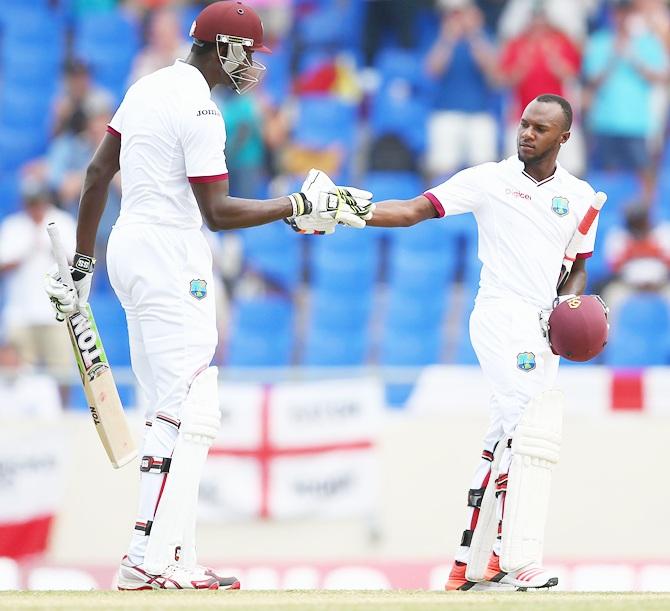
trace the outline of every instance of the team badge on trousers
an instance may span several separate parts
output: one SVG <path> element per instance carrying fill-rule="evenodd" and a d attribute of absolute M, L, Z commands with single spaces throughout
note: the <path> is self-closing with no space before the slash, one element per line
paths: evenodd
<path fill-rule="evenodd" d="M 517 355 L 517 367 L 524 371 L 530 371 L 536 369 L 536 359 L 534 353 L 530 352 L 522 352 Z"/>
<path fill-rule="evenodd" d="M 569 201 L 567 198 L 560 196 L 556 196 L 552 198 L 552 211 L 559 216 L 564 216 L 568 214 L 569 210 Z"/>
<path fill-rule="evenodd" d="M 207 294 L 207 281 L 200 279 L 193 279 L 190 283 L 190 294 L 194 297 L 199 300 L 203 299 Z"/>

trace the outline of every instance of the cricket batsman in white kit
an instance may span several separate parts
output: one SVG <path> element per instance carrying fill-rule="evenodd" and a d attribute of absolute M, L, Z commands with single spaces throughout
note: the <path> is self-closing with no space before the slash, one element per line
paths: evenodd
<path fill-rule="evenodd" d="M 539 315 L 549 313 L 555 303 L 582 293 L 586 285 L 585 260 L 592 254 L 598 222 L 592 224 L 570 274 L 557 295 L 557 283 L 566 248 L 596 195 L 590 185 L 566 172 L 556 161 L 560 148 L 570 137 L 572 110 L 567 100 L 551 94 L 539 96 L 525 108 L 518 130 L 518 154 L 498 163 L 486 163 L 461 171 L 442 184 L 413 199 L 379 202 L 368 225 L 389 227 L 410 226 L 427 219 L 471 212 L 478 223 L 479 257 L 483 264 L 478 294 L 470 320 L 470 337 L 481 367 L 492 388 L 490 425 L 484 439 L 484 451 L 468 494 L 468 520 L 447 585 L 446 590 L 515 589 L 543 588 L 557 585 L 558 577 L 541 566 L 543 541 L 552 468 L 558 459 L 561 436 L 562 394 L 554 388 L 560 358 L 551 351 Z"/>
<path fill-rule="evenodd" d="M 242 93 L 257 83 L 264 67 L 252 58 L 255 52 L 270 53 L 263 43 L 263 25 L 255 12 L 239 1 L 227 0 L 211 4 L 198 15 L 191 29 L 193 44 L 189 57 L 141 79 L 128 90 L 88 168 L 80 202 L 77 233 L 77 248 L 72 271 L 75 287 L 69 290 L 54 271 L 46 289 L 60 313 L 72 312 L 87 301 L 94 264 L 93 255 L 96 234 L 110 180 L 120 169 L 123 195 L 120 215 L 108 242 L 107 259 L 110 281 L 127 315 L 132 367 L 148 406 L 142 452 L 139 508 L 128 553 L 120 565 L 118 584 L 120 590 L 240 588 L 235 577 L 222 577 L 196 562 L 195 531 L 198 488 L 207 453 L 221 426 L 216 367 L 210 366 L 217 342 L 211 252 L 201 231 L 203 217 L 210 230 L 242 228 L 282 219 L 304 233 L 331 233 L 338 222 L 360 228 L 372 214 L 371 193 L 335 186 L 323 172 L 311 170 L 300 193 L 269 200 L 248 200 L 229 196 L 225 152 L 225 124 L 209 92 L 218 84 Z"/>

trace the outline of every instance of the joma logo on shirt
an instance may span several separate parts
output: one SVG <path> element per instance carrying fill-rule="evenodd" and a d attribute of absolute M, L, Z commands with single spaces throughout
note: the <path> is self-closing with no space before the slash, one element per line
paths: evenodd
<path fill-rule="evenodd" d="M 196 116 L 200 116 L 211 115 L 220 116 L 220 112 L 216 110 L 212 109 L 201 109 L 203 110 L 198 110 Z"/>
<path fill-rule="evenodd" d="M 505 195 L 523 199 L 527 200 L 531 200 L 531 196 L 522 192 L 518 191 L 514 191 L 506 187 L 505 191 Z"/>

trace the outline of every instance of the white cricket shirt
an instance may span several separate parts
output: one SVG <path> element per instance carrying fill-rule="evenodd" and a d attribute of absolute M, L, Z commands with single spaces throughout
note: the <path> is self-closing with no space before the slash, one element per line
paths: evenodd
<path fill-rule="evenodd" d="M 174 64 L 142 78 L 129 88 L 107 131 L 121 139 L 120 164 L 122 187 L 122 198 L 120 216 L 117 224 L 140 223 L 162 224 L 183 228 L 199 228 L 202 224 L 201 214 L 189 182 L 211 182 L 226 179 L 228 175 L 224 151 L 226 138 L 224 122 L 216 105 L 211 99 L 209 87 L 200 70 L 178 59 Z"/>
<path fill-rule="evenodd" d="M 478 226 L 478 257 L 483 262 L 477 302 L 485 299 L 517 297 L 540 308 L 550 308 L 556 293 L 556 286 L 565 250 L 579 223 L 593 201 L 595 193 L 589 184 L 571 175 L 559 165 L 552 176 L 539 183 L 524 171 L 524 165 L 515 155 L 498 163 L 486 163 L 463 170 L 440 185 L 427 191 L 425 195 L 433 204 L 440 216 L 473 212 Z M 588 233 L 585 247 L 577 258 L 588 258 L 593 252 L 597 226 L 597 219 Z"/>

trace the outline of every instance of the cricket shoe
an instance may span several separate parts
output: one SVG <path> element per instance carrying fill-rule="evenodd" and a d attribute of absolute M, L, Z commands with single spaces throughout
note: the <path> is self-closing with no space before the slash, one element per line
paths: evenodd
<path fill-rule="evenodd" d="M 456 561 L 452 568 L 446 585 L 444 590 L 451 591 L 512 591 L 516 589 L 512 585 L 489 581 L 482 581 L 478 582 L 467 580 L 466 575 L 467 564 Z"/>
<path fill-rule="evenodd" d="M 187 569 L 178 565 L 171 565 L 160 575 L 149 574 L 139 565 L 134 564 L 124 555 L 119 570 L 117 588 L 122 591 L 166 589 L 204 589 L 215 590 L 219 589 L 219 579 L 205 572 L 202 567 L 196 567 L 192 569 Z"/>
<path fill-rule="evenodd" d="M 490 582 L 511 585 L 522 591 L 529 589 L 551 588 L 558 584 L 558 577 L 554 574 L 535 564 L 528 565 L 515 571 L 509 572 L 502 571 L 500 567 L 499 558 L 495 553 L 491 553 L 484 579 Z"/>
<path fill-rule="evenodd" d="M 196 568 L 203 571 L 207 575 L 212 577 L 218 580 L 219 585 L 219 589 L 230 590 L 240 590 L 240 581 L 235 577 L 225 577 L 218 574 L 211 568 L 203 567 L 198 565 Z"/>

